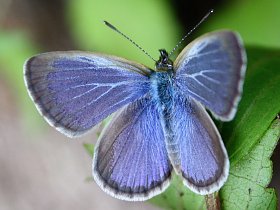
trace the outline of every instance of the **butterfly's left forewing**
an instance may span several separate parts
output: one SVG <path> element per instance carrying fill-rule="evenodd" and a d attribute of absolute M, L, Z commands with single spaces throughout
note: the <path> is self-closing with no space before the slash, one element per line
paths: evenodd
<path fill-rule="evenodd" d="M 225 30 L 206 34 L 191 42 L 179 55 L 174 64 L 174 68 L 176 72 L 176 82 L 179 87 L 181 92 L 185 95 L 189 95 L 198 101 L 212 112 L 214 116 L 224 121 L 232 120 L 235 115 L 239 101 L 240 100 L 243 87 L 243 83 L 246 67 L 246 53 L 240 36 L 234 32 Z"/>
<path fill-rule="evenodd" d="M 142 98 L 128 105 L 116 114 L 108 126 L 103 132 L 96 146 L 93 163 L 93 176 L 98 185 L 106 192 L 112 196 L 123 200 L 134 201 L 141 201 L 146 200 L 160 193 L 168 187 L 171 177 L 172 166 L 169 161 L 165 144 L 163 130 L 161 126 L 158 112 L 155 104 L 148 98 Z"/>
<path fill-rule="evenodd" d="M 39 111 L 51 125 L 66 135 L 71 137 L 81 135 L 112 113 L 123 106 L 134 101 L 147 93 L 149 86 L 149 81 L 148 77 L 150 70 L 144 66 L 116 57 L 94 53 L 90 53 L 78 51 L 68 51 L 64 52 L 53 52 L 40 54 L 29 59 L 24 66 L 25 82 L 31 97 Z"/>

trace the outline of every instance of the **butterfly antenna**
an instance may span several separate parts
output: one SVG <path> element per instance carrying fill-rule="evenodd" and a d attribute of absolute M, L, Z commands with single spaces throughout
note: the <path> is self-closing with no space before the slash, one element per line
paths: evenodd
<path fill-rule="evenodd" d="M 139 49 L 143 52 L 150 58 L 155 62 L 157 61 L 149 54 L 140 46 L 131 39 L 131 38 L 124 34 L 120 31 L 114 26 L 108 22 L 106 21 L 104 21 L 105 25 L 112 29 L 113 30 L 117 32 L 128 40 L 133 44 Z"/>
<path fill-rule="evenodd" d="M 198 24 L 185 35 L 173 49 L 169 54 L 170 57 L 178 48 L 181 44 L 194 30 L 202 23 L 207 19 L 210 14 L 214 12 L 214 11 L 212 8 L 200 21 Z"/>

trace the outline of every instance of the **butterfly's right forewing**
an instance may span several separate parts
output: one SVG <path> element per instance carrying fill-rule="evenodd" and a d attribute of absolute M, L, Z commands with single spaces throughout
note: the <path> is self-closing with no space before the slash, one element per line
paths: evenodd
<path fill-rule="evenodd" d="M 148 77 L 150 70 L 143 66 L 120 58 L 94 53 L 89 53 L 78 51 L 69 51 L 65 52 L 53 52 L 41 54 L 33 57 L 27 61 L 24 68 L 25 80 L 29 93 L 39 111 L 50 124 L 66 135 L 71 137 L 80 135 L 86 132 L 95 125 L 109 115 L 128 103 L 132 102 L 146 94 L 149 87 L 149 81 Z"/>

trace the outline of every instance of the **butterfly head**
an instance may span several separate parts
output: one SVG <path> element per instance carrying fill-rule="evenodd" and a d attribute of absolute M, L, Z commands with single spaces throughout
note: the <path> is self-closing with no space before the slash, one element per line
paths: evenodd
<path fill-rule="evenodd" d="M 169 55 L 165 49 L 160 49 L 159 52 L 160 52 L 160 56 L 158 61 L 156 63 L 156 71 L 164 71 L 173 70 L 173 64 L 172 60 L 169 59 Z"/>

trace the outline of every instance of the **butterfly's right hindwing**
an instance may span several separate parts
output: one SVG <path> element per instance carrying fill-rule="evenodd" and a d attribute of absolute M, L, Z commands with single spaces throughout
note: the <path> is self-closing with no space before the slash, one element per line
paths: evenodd
<path fill-rule="evenodd" d="M 141 201 L 146 200 L 158 194 L 163 191 L 168 187 L 171 177 L 172 166 L 169 161 L 165 144 L 163 130 L 161 126 L 160 118 L 155 104 L 148 98 L 143 98 L 128 105 L 116 114 L 108 126 L 103 132 L 96 146 L 94 155 L 93 166 L 93 176 L 98 185 L 106 192 L 112 196 L 123 200 L 134 201 Z"/>
<path fill-rule="evenodd" d="M 71 137 L 80 135 L 86 132 L 96 124 L 121 107 L 142 97 L 149 90 L 149 82 L 148 75 L 151 73 L 149 69 L 139 64 L 133 63 L 124 59 L 95 53 L 88 53 L 77 51 L 70 51 L 66 52 L 53 52 L 40 54 L 29 59 L 26 63 L 24 68 L 25 82 L 31 97 L 39 111 L 50 124 L 66 135 Z"/>

